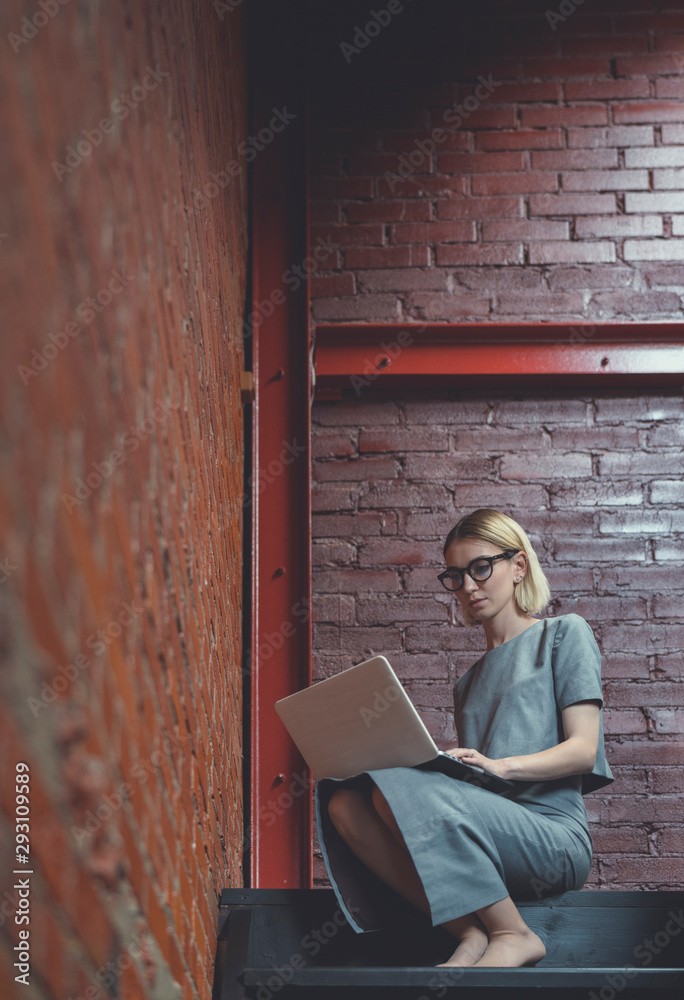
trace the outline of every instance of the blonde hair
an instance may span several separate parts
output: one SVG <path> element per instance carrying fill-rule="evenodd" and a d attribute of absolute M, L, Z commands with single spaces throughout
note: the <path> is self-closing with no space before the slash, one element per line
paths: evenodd
<path fill-rule="evenodd" d="M 551 595 L 549 584 L 527 535 L 523 529 L 513 518 L 498 510 L 491 508 L 480 508 L 461 518 L 448 534 L 443 549 L 444 557 L 452 542 L 460 538 L 471 538 L 490 543 L 504 550 L 513 548 L 523 551 L 527 557 L 528 564 L 526 574 L 514 590 L 514 599 L 518 607 L 526 613 L 536 613 L 545 609 L 549 604 Z M 463 607 L 464 618 L 467 625 L 476 625 L 481 623 Z"/>

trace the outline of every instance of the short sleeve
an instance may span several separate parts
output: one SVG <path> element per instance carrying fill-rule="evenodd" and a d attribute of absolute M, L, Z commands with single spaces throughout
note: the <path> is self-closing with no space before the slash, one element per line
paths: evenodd
<path fill-rule="evenodd" d="M 583 618 L 576 614 L 567 614 L 559 626 L 555 637 L 552 654 L 555 696 L 558 707 L 562 710 L 569 705 L 582 700 L 597 699 L 603 707 L 603 699 L 601 679 L 601 653 L 591 628 Z"/>

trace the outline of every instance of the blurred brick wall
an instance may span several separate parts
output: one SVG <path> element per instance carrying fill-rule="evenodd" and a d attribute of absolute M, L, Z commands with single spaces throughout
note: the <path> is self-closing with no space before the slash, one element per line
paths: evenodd
<path fill-rule="evenodd" d="M 329 57 L 337 72 L 331 89 L 319 81 L 312 91 L 312 238 L 322 234 L 341 245 L 333 267 L 316 275 L 311 286 L 315 321 L 540 321 L 572 319 L 680 319 L 684 274 L 684 3 L 614 0 L 583 4 L 564 20 L 546 17 L 561 4 L 485 0 L 476 6 L 479 20 L 467 22 L 465 12 L 441 5 L 431 19 L 410 3 L 356 54 L 330 44 Z M 356 9 L 337 29 L 339 42 L 362 44 L 369 13 Z"/>
<path fill-rule="evenodd" d="M 237 147 L 247 134 L 244 7 L 229 5 L 78 2 L 31 4 L 13 0 L 0 13 L 3 54 L 0 249 L 5 280 L 0 368 L 0 746 L 3 773 L 0 821 L 0 995 L 41 999 L 210 997 L 219 889 L 243 884 L 241 667 L 243 416 L 240 391 L 247 229 L 245 156 Z M 30 990 L 14 981 L 18 926 L 15 922 L 15 763 L 30 764 Z"/>
<path fill-rule="evenodd" d="M 313 277 L 312 315 L 315 322 L 536 321 L 681 321 L 684 188 L 678 168 L 684 160 L 684 28 L 684 4 L 609 1 L 583 5 L 553 29 L 544 12 L 560 5 L 498 2 L 478 5 L 481 21 L 443 14 L 439 30 L 408 7 L 350 60 L 332 89 L 316 88 L 312 130 L 312 235 L 325 235 L 341 244 L 334 267 Z M 680 823 L 683 786 L 678 766 L 684 747 L 682 653 L 684 638 L 677 578 L 682 563 L 682 392 L 596 391 L 543 392 L 387 391 L 345 389 L 343 401 L 315 403 L 313 448 L 315 677 L 324 677 L 377 653 L 388 654 L 441 748 L 454 744 L 452 684 L 483 652 L 482 633 L 464 626 L 459 612 L 436 582 L 444 536 L 462 514 L 484 505 L 506 510 L 526 527 L 551 583 L 552 601 L 544 616 L 578 612 L 591 624 L 603 653 L 606 750 L 617 781 L 585 799 L 596 851 L 588 886 L 615 889 L 679 887 L 684 844 Z M 480 74 L 502 82 L 429 156 L 419 149 L 451 105 L 466 100 Z M 337 37 L 352 43 L 360 14 Z M 316 850 L 317 884 L 327 885 L 326 871 Z"/>

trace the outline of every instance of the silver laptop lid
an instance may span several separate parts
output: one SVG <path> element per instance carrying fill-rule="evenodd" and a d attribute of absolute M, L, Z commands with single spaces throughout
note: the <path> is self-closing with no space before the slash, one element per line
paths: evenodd
<path fill-rule="evenodd" d="M 438 749 L 387 659 L 381 655 L 374 657 L 276 702 L 275 708 L 317 780 L 324 777 L 346 778 L 369 769 L 397 766 L 413 766 L 436 757 Z"/>

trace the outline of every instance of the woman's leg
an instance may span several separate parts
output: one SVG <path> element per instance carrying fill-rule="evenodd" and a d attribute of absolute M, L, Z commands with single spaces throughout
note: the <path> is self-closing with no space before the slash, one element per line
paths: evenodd
<path fill-rule="evenodd" d="M 372 796 L 356 789 L 341 788 L 334 792 L 328 804 L 328 813 L 333 824 L 344 841 L 368 868 L 405 898 L 429 915 L 430 909 L 421 881 L 400 830 L 386 800 L 377 787 L 373 785 Z M 488 936 L 476 914 L 467 914 L 440 925 L 461 942 L 449 961 L 450 965 L 471 965 L 483 955 L 488 943 Z"/>

